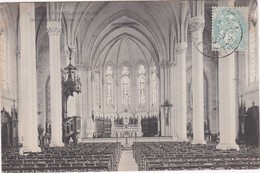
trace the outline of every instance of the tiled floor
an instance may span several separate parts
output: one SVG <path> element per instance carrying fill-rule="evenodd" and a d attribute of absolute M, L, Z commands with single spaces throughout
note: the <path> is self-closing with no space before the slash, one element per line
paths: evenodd
<path fill-rule="evenodd" d="M 122 152 L 121 159 L 120 159 L 118 171 L 138 171 L 138 166 L 135 161 L 133 157 L 133 151 L 131 150 L 122 150 Z"/>

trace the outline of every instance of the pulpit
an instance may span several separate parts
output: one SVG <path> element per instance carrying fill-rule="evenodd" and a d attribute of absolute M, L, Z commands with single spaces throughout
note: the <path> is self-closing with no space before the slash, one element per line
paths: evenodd
<path fill-rule="evenodd" d="M 68 66 L 64 69 L 65 73 L 62 78 L 62 119 L 63 141 L 65 144 L 69 144 L 70 138 L 72 138 L 74 143 L 77 143 L 78 135 L 80 132 L 80 127 L 81 121 L 80 117 L 70 115 L 70 118 L 67 114 L 67 102 L 69 98 L 69 96 L 73 97 L 74 93 L 80 93 L 81 91 L 81 84 L 80 79 L 76 74 L 76 67 L 74 67 L 71 63 L 71 50 L 69 47 L 70 52 L 70 56 L 69 58 L 70 62 Z"/>

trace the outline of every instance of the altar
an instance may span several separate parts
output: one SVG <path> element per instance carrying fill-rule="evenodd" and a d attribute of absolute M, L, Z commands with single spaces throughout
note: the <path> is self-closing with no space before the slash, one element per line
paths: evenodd
<path fill-rule="evenodd" d="M 141 117 L 136 117 L 127 115 L 123 115 L 116 118 L 113 118 L 111 122 L 111 137 L 142 137 L 142 130 L 141 121 Z"/>

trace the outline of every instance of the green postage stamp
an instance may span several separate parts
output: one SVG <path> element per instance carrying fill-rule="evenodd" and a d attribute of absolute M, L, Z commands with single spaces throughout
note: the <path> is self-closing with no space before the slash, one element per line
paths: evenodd
<path fill-rule="evenodd" d="M 236 50 L 240 51 L 247 50 L 248 48 L 248 12 L 246 7 L 213 7 L 212 10 L 212 50 L 215 51 Z"/>

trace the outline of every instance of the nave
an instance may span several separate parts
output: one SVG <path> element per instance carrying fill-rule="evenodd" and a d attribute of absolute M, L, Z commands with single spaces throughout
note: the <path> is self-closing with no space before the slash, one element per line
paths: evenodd
<path fill-rule="evenodd" d="M 255 147 L 247 147 L 244 145 L 240 145 L 240 151 L 232 150 L 234 149 L 224 151 L 217 149 L 215 144 L 192 144 L 189 142 L 167 142 L 134 142 L 131 147 L 124 147 L 120 142 L 108 143 L 80 143 L 75 146 L 42 148 L 42 152 L 29 152 L 19 156 L 19 147 L 8 147 L 2 148 L 2 168 L 3 172 L 79 172 L 122 171 L 149 171 L 182 170 L 219 170 L 242 169 L 258 169 L 260 165 L 259 148 Z"/>
<path fill-rule="evenodd" d="M 0 23 L 1 93 L 0 107 L 1 111 L 2 166 L 4 172 L 36 172 L 97 171 L 140 170 L 230 169 L 250 169 L 259 168 L 259 70 L 257 0 L 240 0 L 232 1 L 168 0 L 170 1 L 120 2 L 53 2 L 31 3 L 8 3 L 0 4 Z M 224 7 L 235 9 L 241 14 L 243 21 L 249 25 L 241 35 L 243 42 L 248 41 L 246 51 L 235 50 L 223 57 L 222 52 L 213 51 L 212 34 L 214 9 Z M 130 163 L 135 163 L 133 167 L 128 167 Z"/>

